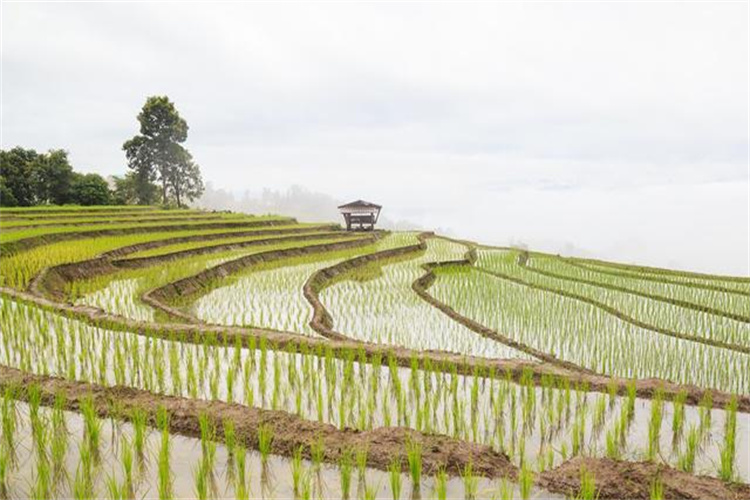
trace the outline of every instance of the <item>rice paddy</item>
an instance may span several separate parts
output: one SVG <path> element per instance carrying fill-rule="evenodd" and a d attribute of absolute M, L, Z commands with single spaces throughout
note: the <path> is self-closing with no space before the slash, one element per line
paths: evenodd
<path fill-rule="evenodd" d="M 750 320 L 750 280 L 560 257 L 512 249 L 487 248 L 419 232 L 348 233 L 331 224 L 303 224 L 281 217 L 135 207 L 55 208 L 1 210 L 0 315 L 0 498 L 99 497 L 118 498 L 596 498 L 604 489 L 601 464 L 656 464 L 666 470 L 738 489 L 750 480 Z M 321 436 L 351 439 L 385 431 L 374 449 L 333 445 Z M 675 481 L 657 474 L 649 478 L 644 499 L 674 493 Z M 227 408 L 259 415 L 257 423 L 208 417 Z M 192 427 L 172 400 L 200 406 Z M 572 462 L 587 459 L 569 482 L 559 478 Z M 36 384 L 47 383 L 67 388 L 54 394 Z M 281 418 L 294 422 L 292 429 L 277 426 Z M 18 385 L 20 375 L 37 382 Z M 111 391 L 104 408 L 101 391 Z"/>

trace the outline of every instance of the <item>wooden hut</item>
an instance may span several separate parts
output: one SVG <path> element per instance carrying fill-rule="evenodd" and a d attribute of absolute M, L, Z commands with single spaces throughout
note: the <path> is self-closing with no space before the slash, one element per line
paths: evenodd
<path fill-rule="evenodd" d="M 372 231 L 378 219 L 382 206 L 361 200 L 357 200 L 338 207 L 345 220 L 347 231 L 357 230 Z"/>

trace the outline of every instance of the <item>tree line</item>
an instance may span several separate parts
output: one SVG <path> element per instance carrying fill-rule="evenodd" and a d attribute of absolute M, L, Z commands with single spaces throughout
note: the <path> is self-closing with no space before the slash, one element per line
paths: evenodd
<path fill-rule="evenodd" d="M 67 152 L 61 149 L 53 149 L 43 153 L 21 147 L 0 151 L 0 206 L 28 206 L 49 204 L 106 205 L 124 205 L 131 204 L 150 205 L 160 203 L 165 206 L 184 206 L 201 195 L 204 189 L 200 168 L 183 144 L 187 140 L 188 126 L 167 96 L 154 96 L 148 98 L 137 118 L 140 126 L 139 133 L 123 144 L 128 170 L 124 176 L 113 176 L 108 180 L 95 173 L 86 174 L 75 172 L 69 160 Z"/>

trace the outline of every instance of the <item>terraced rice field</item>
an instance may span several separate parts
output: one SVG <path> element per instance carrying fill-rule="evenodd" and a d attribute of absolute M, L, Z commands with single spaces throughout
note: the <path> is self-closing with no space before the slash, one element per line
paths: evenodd
<path fill-rule="evenodd" d="M 0 497 L 236 498 L 688 498 L 750 498 L 750 279 L 690 273 L 488 247 L 419 232 L 346 233 L 335 224 L 302 224 L 289 218 L 139 207 L 45 207 L 0 211 L 0 428 Z"/>

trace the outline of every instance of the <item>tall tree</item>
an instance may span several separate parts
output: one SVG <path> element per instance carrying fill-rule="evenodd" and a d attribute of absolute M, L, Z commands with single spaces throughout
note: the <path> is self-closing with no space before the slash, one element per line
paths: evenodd
<path fill-rule="evenodd" d="M 148 184 L 156 180 L 160 183 L 162 192 L 162 202 L 167 205 L 171 196 L 180 207 L 185 200 L 192 200 L 202 192 L 202 182 L 199 166 L 193 162 L 191 155 L 182 145 L 187 139 L 188 125 L 167 96 L 153 96 L 148 98 L 137 118 L 140 124 L 140 134 L 125 142 L 123 146 L 128 161 L 128 165 L 136 174 L 137 191 L 139 195 L 139 203 L 143 203 L 143 197 L 148 193 Z"/>

